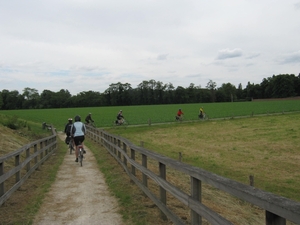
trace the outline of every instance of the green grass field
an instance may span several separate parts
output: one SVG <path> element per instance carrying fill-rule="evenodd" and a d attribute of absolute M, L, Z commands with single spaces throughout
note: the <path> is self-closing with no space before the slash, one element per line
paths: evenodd
<path fill-rule="evenodd" d="M 253 102 L 214 103 L 171 105 L 132 106 L 112 107 L 75 108 L 51 109 L 14 110 L 0 111 L 1 114 L 15 115 L 22 119 L 42 124 L 44 122 L 54 125 L 58 130 L 63 130 L 68 118 L 70 117 L 74 118 L 76 115 L 80 115 L 83 122 L 87 113 L 91 112 L 97 127 L 111 127 L 119 110 L 122 109 L 126 120 L 130 125 L 135 125 L 148 124 L 149 119 L 153 123 L 167 123 L 174 122 L 176 113 L 179 107 L 184 111 L 184 120 L 189 121 L 198 120 L 199 107 L 203 107 L 206 114 L 210 119 L 221 118 L 226 118 L 242 116 L 246 116 L 271 113 L 276 113 L 300 111 L 300 100 L 288 100 L 286 101 L 275 101 Z"/>
<path fill-rule="evenodd" d="M 200 123 L 196 122 L 184 123 L 165 124 L 157 126 L 141 126 L 134 129 L 105 129 L 109 132 L 126 138 L 136 145 L 140 145 L 143 142 L 144 147 L 148 149 L 177 160 L 181 151 L 184 162 L 191 165 L 202 168 L 225 177 L 236 180 L 249 185 L 249 175 L 254 175 L 255 179 L 255 186 L 261 189 L 299 201 L 300 201 L 299 190 L 300 182 L 299 163 L 300 147 L 299 149 L 300 129 L 300 113 L 293 113 L 289 114 L 222 120 L 211 120 Z"/>
<path fill-rule="evenodd" d="M 90 111 L 97 126 L 111 133 L 119 135 L 128 139 L 138 146 L 142 140 L 145 148 L 177 160 L 181 151 L 183 162 L 249 185 L 249 175 L 254 175 L 254 186 L 260 189 L 295 200 L 300 202 L 299 189 L 300 183 L 299 162 L 300 150 L 299 146 L 300 134 L 300 101 L 296 100 L 290 101 L 276 101 L 229 103 L 193 104 L 173 105 L 137 106 L 57 109 L 0 111 L 0 114 L 14 115 L 31 123 L 40 124 L 46 122 L 55 126 L 58 131 L 63 129 L 68 117 L 74 117 L 81 114 L 83 120 Z M 125 118 L 129 121 L 129 125 L 140 125 L 142 126 L 113 127 L 112 125 L 117 113 L 122 108 Z M 184 123 L 175 122 L 175 115 L 179 107 L 185 112 Z M 199 121 L 197 116 L 201 105 L 211 120 Z M 147 126 L 149 118 L 155 126 Z M 256 224 L 247 222 L 238 224 Z M 102 155 L 98 159 L 102 159 Z M 234 208 L 233 214 L 236 212 Z"/>

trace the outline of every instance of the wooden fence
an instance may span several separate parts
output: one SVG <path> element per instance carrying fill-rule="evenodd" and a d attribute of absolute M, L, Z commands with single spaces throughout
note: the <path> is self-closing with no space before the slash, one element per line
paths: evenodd
<path fill-rule="evenodd" d="M 0 157 L 0 206 L 29 178 L 32 173 L 50 157 L 57 147 L 57 141 L 56 132 L 54 128 L 52 128 L 52 135 L 48 137 L 35 141 L 24 146 L 16 151 Z M 10 166 L 14 164 L 14 167 Z"/>
<path fill-rule="evenodd" d="M 300 202 L 296 202 L 289 199 L 266 192 L 251 186 L 240 183 L 217 175 L 204 170 L 163 156 L 131 143 L 122 137 L 110 134 L 102 130 L 88 126 L 87 137 L 105 147 L 124 169 L 130 178 L 156 205 L 161 210 L 163 219 L 167 217 L 175 224 L 185 224 L 171 209 L 167 207 L 167 193 L 173 196 L 190 209 L 191 213 L 191 225 L 202 225 L 202 217 L 206 219 L 210 224 L 217 225 L 228 225 L 233 223 L 229 221 L 202 203 L 201 198 L 202 186 L 202 182 L 206 183 L 235 197 L 259 207 L 265 211 L 265 225 L 285 225 L 287 220 L 300 225 Z M 168 168 L 172 169 L 190 176 L 190 187 L 189 194 L 167 181 L 172 177 L 166 177 Z M 157 195 L 149 190 L 148 184 L 149 178 L 159 186 L 159 191 Z M 158 175 L 147 167 L 149 159 L 156 161 Z M 138 170 L 142 175 L 140 178 L 136 175 Z M 138 158 L 142 160 L 135 160 Z"/>

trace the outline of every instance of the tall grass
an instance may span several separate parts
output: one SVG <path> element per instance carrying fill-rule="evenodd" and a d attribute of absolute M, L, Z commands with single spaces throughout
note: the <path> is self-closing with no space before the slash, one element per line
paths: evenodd
<path fill-rule="evenodd" d="M 188 164 L 196 166 L 228 178 L 247 184 L 249 184 L 249 175 L 254 175 L 255 179 L 255 186 L 261 189 L 289 198 L 300 201 L 299 190 L 300 183 L 299 162 L 300 148 L 299 150 L 300 128 L 300 113 L 291 114 L 257 117 L 220 120 L 211 120 L 202 122 L 166 124 L 154 126 L 143 126 L 132 128 L 123 129 L 120 127 L 116 129 L 111 128 L 106 130 L 111 133 L 119 135 L 126 138 L 138 146 L 142 140 L 147 149 L 161 154 L 177 160 L 179 156 L 179 151 L 183 156 L 183 161 Z"/>

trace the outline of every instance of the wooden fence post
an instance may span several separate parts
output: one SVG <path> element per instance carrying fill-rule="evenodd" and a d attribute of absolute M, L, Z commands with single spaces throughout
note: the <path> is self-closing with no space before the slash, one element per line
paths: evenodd
<path fill-rule="evenodd" d="M 279 216 L 268 211 L 265 211 L 265 213 L 266 225 L 286 225 L 286 219 Z"/>
<path fill-rule="evenodd" d="M 40 160 L 44 159 L 43 158 L 44 153 L 45 152 L 41 151 L 40 156 Z M 40 145 L 40 149 L 43 149 L 43 143 L 41 140 Z M 43 164 L 43 163 L 44 162 L 40 163 Z"/>
<path fill-rule="evenodd" d="M 202 200 L 202 191 L 201 189 L 202 185 L 201 181 L 193 177 L 191 177 L 191 195 L 194 199 L 199 201 L 200 203 Z M 192 210 L 191 211 L 191 224 L 194 225 L 202 225 L 202 220 L 201 216 L 197 214 L 197 213 Z"/>
<path fill-rule="evenodd" d="M 147 155 L 143 154 L 142 155 L 142 166 L 146 168 L 147 168 Z M 145 176 L 144 172 L 142 176 L 143 180 L 143 185 L 146 187 L 148 187 L 148 178 L 146 174 Z"/>
<path fill-rule="evenodd" d="M 20 155 L 19 154 L 15 156 L 15 166 L 16 168 L 19 164 L 20 166 Z M 20 181 L 20 171 L 18 171 L 15 176 L 15 181 L 16 183 Z"/>
<path fill-rule="evenodd" d="M 160 162 L 159 163 L 159 174 L 162 179 L 166 180 L 166 165 Z M 166 194 L 166 190 L 162 187 L 160 185 L 159 189 L 160 193 L 160 200 L 165 206 L 167 201 Z M 161 217 L 163 220 L 167 220 L 167 216 L 161 211 Z"/>
<path fill-rule="evenodd" d="M 0 184 L 0 197 L 3 196 L 5 191 L 4 190 L 4 182 L 3 182 L 1 183 Z M 2 162 L 0 162 L 0 175 L 1 177 L 4 173 L 4 163 Z"/>
<path fill-rule="evenodd" d="M 123 141 L 123 150 L 127 156 L 127 147 L 125 143 Z M 123 162 L 126 167 L 127 167 L 127 161 L 126 157 L 123 156 Z"/>
<path fill-rule="evenodd" d="M 114 146 L 116 146 L 117 142 L 117 140 L 118 139 L 114 138 Z M 115 151 L 117 151 L 115 147 L 113 148 L 113 153 L 116 155 L 117 152 Z"/>
<path fill-rule="evenodd" d="M 45 156 L 49 155 L 48 154 L 48 140 L 45 140 L 45 148 L 46 146 Z"/>
<path fill-rule="evenodd" d="M 30 157 L 30 148 L 29 148 L 27 149 L 26 150 L 26 159 Z M 30 168 L 30 161 L 29 161 L 26 166 L 26 171 L 29 172 Z"/>
<path fill-rule="evenodd" d="M 118 150 L 117 154 L 119 159 L 121 159 L 121 152 Z M 118 147 L 121 147 L 121 142 L 118 138 Z"/>
<path fill-rule="evenodd" d="M 38 159 L 37 155 L 34 159 L 34 163 L 37 164 L 38 163 Z M 34 147 L 34 153 L 38 152 L 37 151 L 37 144 L 35 144 Z"/>
<path fill-rule="evenodd" d="M 254 175 L 250 175 L 249 178 L 249 180 L 250 186 L 254 186 Z"/>
<path fill-rule="evenodd" d="M 136 175 L 136 169 L 133 164 L 132 166 L 131 164 L 131 172 L 135 177 Z M 135 150 L 133 149 L 131 149 L 131 159 L 135 161 Z"/>

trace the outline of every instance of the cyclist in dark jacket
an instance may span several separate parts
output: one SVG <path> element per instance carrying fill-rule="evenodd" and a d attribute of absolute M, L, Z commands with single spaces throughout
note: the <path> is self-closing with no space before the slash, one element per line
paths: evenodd
<path fill-rule="evenodd" d="M 85 120 L 87 125 L 88 124 L 90 123 L 90 121 L 93 122 L 94 122 L 94 121 L 91 116 L 91 113 L 90 113 L 86 116 Z"/>
<path fill-rule="evenodd" d="M 70 142 L 72 138 L 71 137 L 71 130 L 73 123 L 72 118 L 70 118 L 69 117 L 68 122 L 65 126 L 65 130 L 64 131 L 66 135 L 65 143 L 68 144 L 70 143 L 68 142 Z"/>
<path fill-rule="evenodd" d="M 116 124 L 121 125 L 124 121 L 124 117 L 122 113 L 122 111 L 121 109 L 117 115 L 117 120 L 115 122 Z"/>
<path fill-rule="evenodd" d="M 71 128 L 73 124 L 72 118 L 70 118 L 69 117 L 68 122 L 65 126 L 65 130 L 64 131 L 67 136 L 70 136 L 71 132 L 70 134 L 71 130 Z"/>

